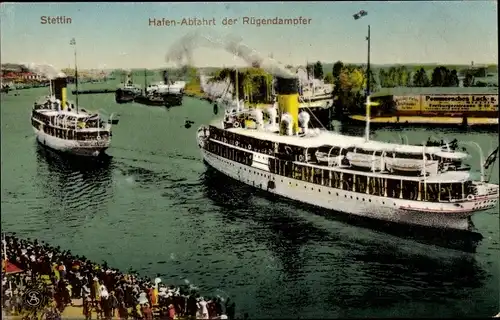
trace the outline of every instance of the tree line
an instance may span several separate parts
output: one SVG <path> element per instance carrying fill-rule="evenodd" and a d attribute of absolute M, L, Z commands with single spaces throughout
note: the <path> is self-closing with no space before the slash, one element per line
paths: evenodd
<path fill-rule="evenodd" d="M 435 67 L 430 74 L 422 67 L 416 69 L 403 66 L 393 66 L 387 69 L 379 68 L 377 73 L 378 77 L 374 77 L 374 73 L 372 71 L 370 80 L 372 91 L 377 87 L 385 88 L 404 87 L 457 87 L 460 85 L 459 74 L 464 76 L 462 85 L 465 87 L 484 87 L 488 85 L 477 78 L 486 77 L 486 68 L 471 68 L 460 70 L 460 72 L 455 69 L 439 66 Z M 326 83 L 333 85 L 340 61 L 333 65 L 333 71 L 325 73 L 323 69 L 323 64 L 319 61 L 313 64 L 307 64 L 306 69 L 308 75 L 313 78 L 317 79 L 321 79 Z M 366 70 L 366 66 L 346 65 L 351 71 L 356 70 Z"/>

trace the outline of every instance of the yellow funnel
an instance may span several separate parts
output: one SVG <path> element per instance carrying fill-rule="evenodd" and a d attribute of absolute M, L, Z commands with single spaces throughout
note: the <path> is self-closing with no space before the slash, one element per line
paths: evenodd
<path fill-rule="evenodd" d="M 299 102 L 299 82 L 297 78 L 282 78 L 278 77 L 276 90 L 278 97 L 278 112 L 280 120 L 284 113 L 290 114 L 293 120 L 292 129 L 293 134 L 296 134 L 298 131 L 298 124 Z M 285 134 L 282 130 L 280 128 L 280 134 Z"/>

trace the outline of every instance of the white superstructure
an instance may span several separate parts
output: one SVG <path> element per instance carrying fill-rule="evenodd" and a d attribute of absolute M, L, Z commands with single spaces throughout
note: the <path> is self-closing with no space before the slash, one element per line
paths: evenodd
<path fill-rule="evenodd" d="M 146 87 L 146 91 L 148 94 L 154 92 L 158 94 L 182 94 L 184 91 L 186 84 L 184 81 L 177 81 L 173 83 L 169 84 L 167 84 L 162 81 L 158 81 L 160 82 L 155 82 Z"/>

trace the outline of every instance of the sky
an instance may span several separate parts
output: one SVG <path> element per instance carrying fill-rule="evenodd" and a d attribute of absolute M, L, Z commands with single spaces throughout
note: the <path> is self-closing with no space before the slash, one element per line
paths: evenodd
<path fill-rule="evenodd" d="M 464 1 L 338 2 L 300 2 L 156 3 L 23 3 L 2 3 L 0 15 L 1 62 L 50 64 L 58 68 L 66 68 L 74 65 L 74 48 L 69 43 L 72 38 L 76 38 L 78 67 L 86 69 L 139 68 L 158 68 L 171 66 L 164 57 L 174 43 L 185 34 L 194 30 L 209 31 L 221 36 L 239 36 L 247 46 L 254 49 L 263 56 L 272 55 L 277 60 L 285 64 L 300 65 L 313 61 L 332 63 L 339 60 L 348 63 L 365 63 L 367 59 L 367 28 L 371 26 L 371 64 L 433 63 L 452 64 L 496 64 L 498 60 L 497 1 Z M 194 51 L 192 63 L 198 67 L 239 65 L 244 66 L 245 62 L 220 48 L 199 47 Z M 243 17 L 267 18 L 296 18 L 300 16 L 312 20 L 309 25 L 273 25 L 259 26 L 242 24 Z M 216 26 L 149 26 L 149 19 L 181 20 L 195 18 L 215 19 Z M 41 24 L 41 16 L 64 16 L 73 19 L 71 24 Z M 361 10 L 367 11 L 369 15 L 357 20 L 352 15 Z M 235 25 L 221 25 L 224 18 L 239 19 Z"/>

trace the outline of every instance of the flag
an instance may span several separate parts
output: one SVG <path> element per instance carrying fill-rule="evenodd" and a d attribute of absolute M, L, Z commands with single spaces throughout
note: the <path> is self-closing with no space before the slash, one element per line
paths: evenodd
<path fill-rule="evenodd" d="M 484 168 L 487 169 L 496 161 L 497 155 L 499 151 L 499 147 L 497 147 L 488 157 L 485 161 L 484 164 Z"/>
<path fill-rule="evenodd" d="M 75 38 L 72 38 L 70 42 L 70 45 L 76 45 L 76 42 Z"/>
<path fill-rule="evenodd" d="M 7 274 L 11 274 L 23 272 L 23 270 L 19 268 L 19 267 L 12 263 L 3 259 L 2 262 L 2 272 Z"/>

